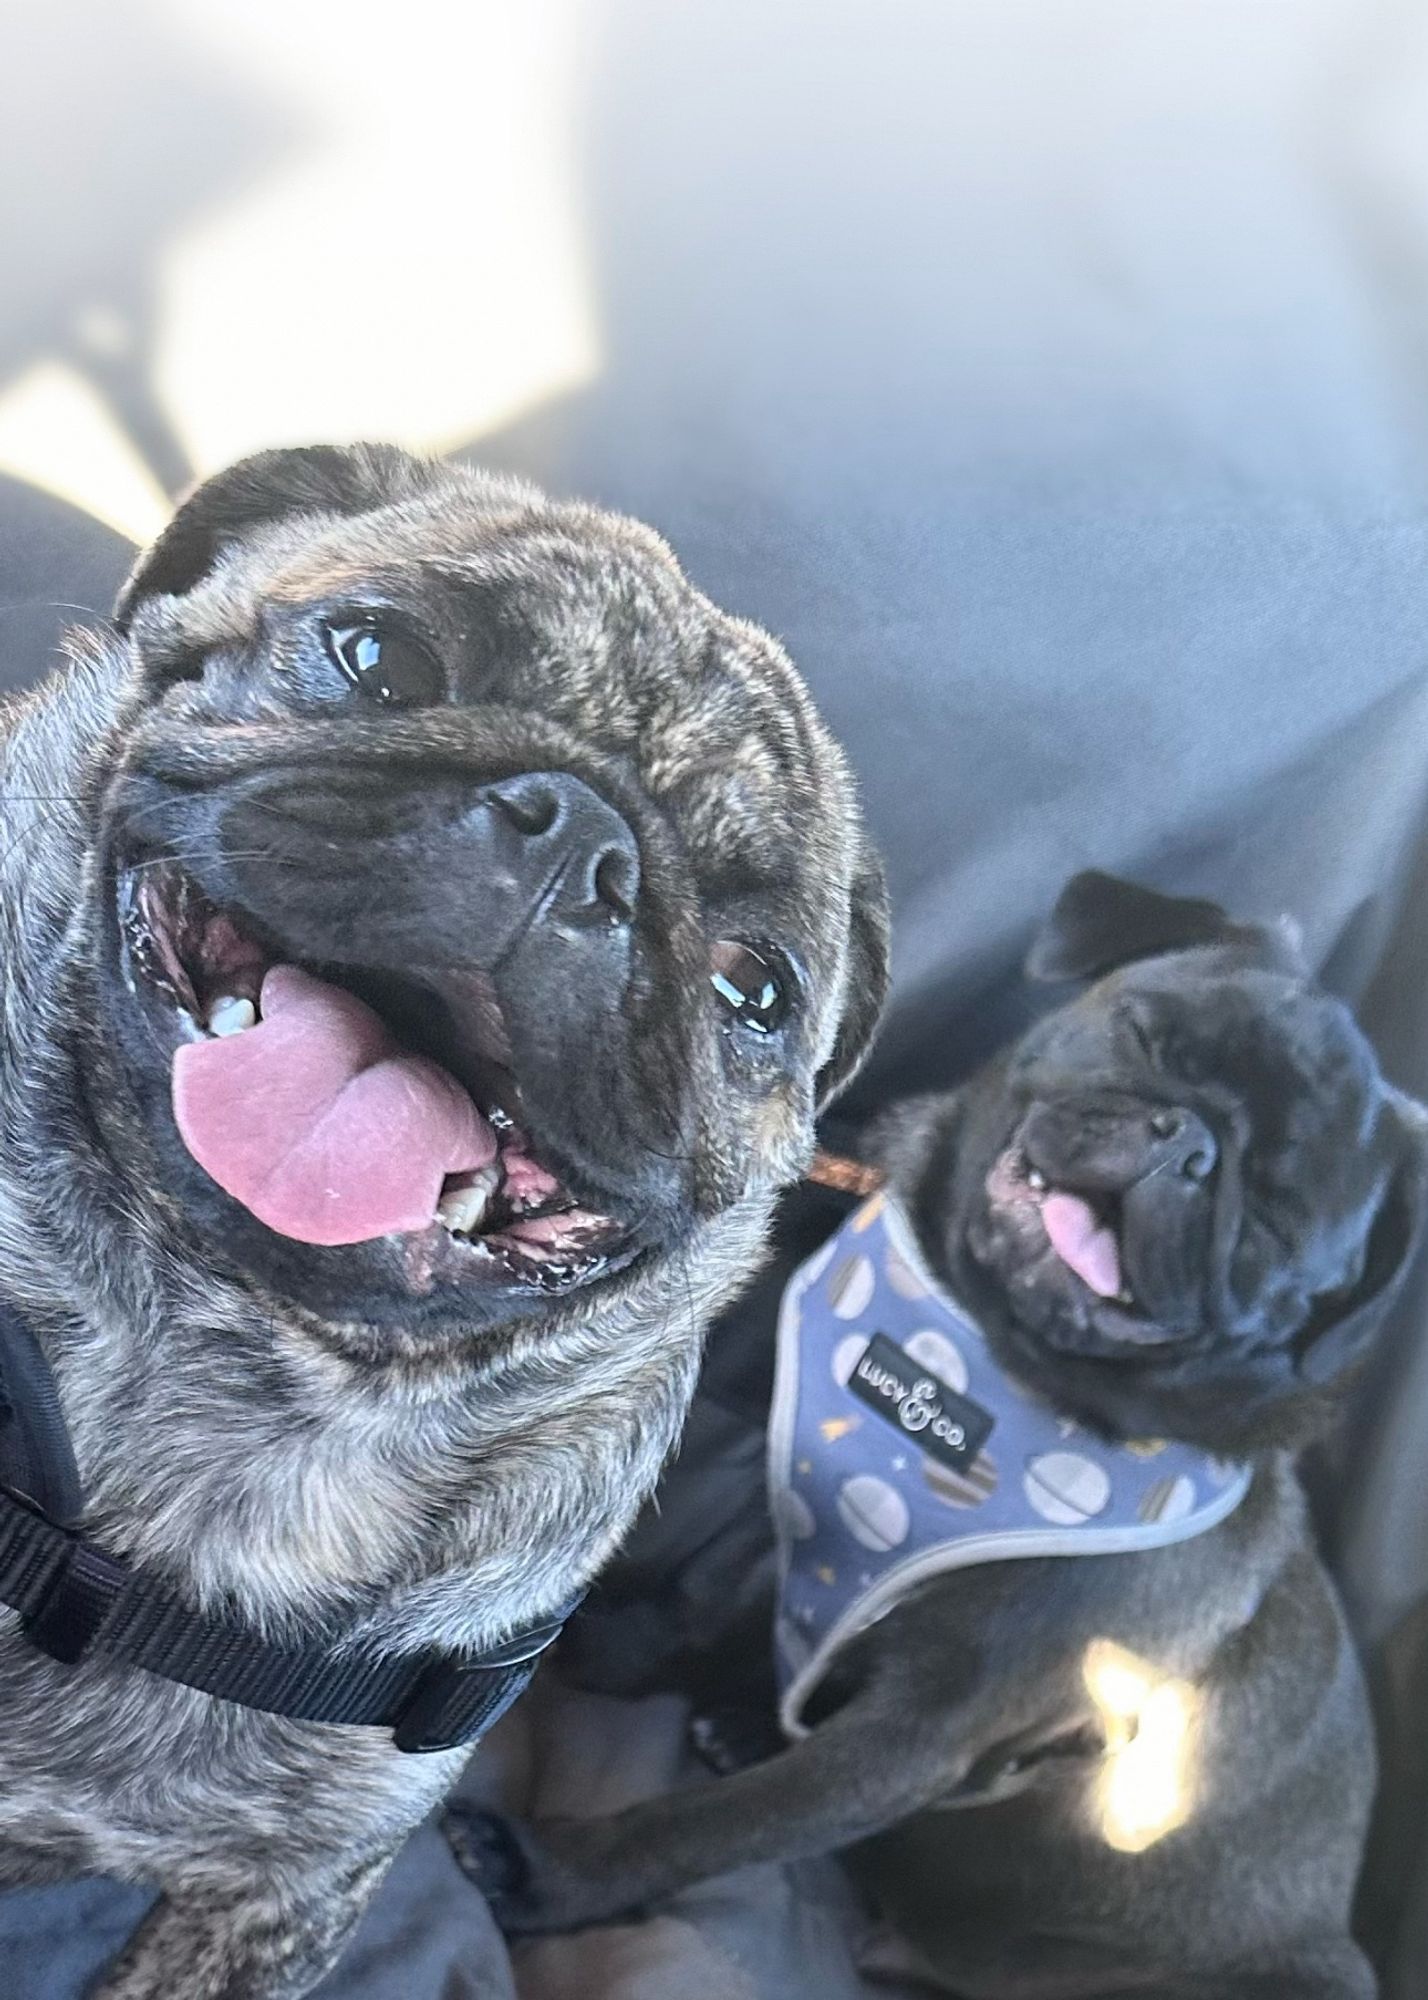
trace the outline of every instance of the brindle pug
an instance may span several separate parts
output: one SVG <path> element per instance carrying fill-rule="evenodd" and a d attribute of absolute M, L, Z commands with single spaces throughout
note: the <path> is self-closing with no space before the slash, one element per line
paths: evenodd
<path fill-rule="evenodd" d="M 823 1434 L 833 1455 L 859 1420 L 949 1504 L 921 1503 L 955 1531 L 1000 1481 L 1017 1529 L 1037 1519 L 1010 1441 L 1024 1420 L 1060 1437 L 1091 1434 L 1098 1456 L 1160 1486 L 1139 1520 L 1156 1520 L 1173 1497 L 1153 1455 L 1203 1446 L 1210 1493 L 1232 1479 L 1224 1457 L 1248 1462 L 1249 1490 L 1226 1516 L 1217 1501 L 1198 1535 L 1130 1553 L 1031 1554 L 935 1575 L 850 1639 L 800 1715 L 812 1732 L 765 1763 L 606 1820 L 517 1826 L 469 1811 L 449 1815 L 454 1847 L 514 1931 L 588 1924 L 739 1864 L 856 1847 L 856 1867 L 944 1988 L 967 2000 L 1311 2000 L 1372 1995 L 1373 1978 L 1349 1935 L 1349 1912 L 1375 1770 L 1364 1688 L 1337 1602 L 1310 1535 L 1291 1454 L 1332 1419 L 1403 1274 L 1424 1211 L 1424 1113 L 1386 1086 L 1347 1009 L 1314 987 L 1286 936 L 1230 922 L 1221 911 L 1090 875 L 1070 885 L 1032 965 L 1053 978 L 1103 976 L 953 1095 L 906 1107 L 888 1119 L 877 1148 L 929 1272 L 982 1330 L 999 1378 L 1037 1392 L 1032 1416 L 1015 1388 L 980 1461 L 958 1474 L 883 1431 L 858 1400 Z M 1050 1515 L 1071 1539 L 1107 1500 L 1082 1485 L 1088 1462 L 1060 1456 Z M 867 1556 L 876 1534 L 844 1535 L 809 1595 Z M 914 1282 L 908 1331 L 933 1369 L 939 1335 Z M 828 1337 L 857 1346 L 844 1316 Z"/>
<path fill-rule="evenodd" d="M 809 1158 L 815 1105 L 848 1075 L 868 1041 L 886 977 L 884 903 L 845 767 L 778 645 L 701 597 L 649 529 L 515 484 L 369 447 L 265 453 L 202 485 L 131 576 L 114 632 L 4 716 L 0 961 L 4 968 L 0 1296 L 42 1339 L 84 1484 L 84 1532 L 192 1606 L 274 1641 L 346 1640 L 358 1661 L 488 1646 L 557 1612 L 614 1547 L 677 1435 L 706 1323 L 757 1261 L 773 1195 Z M 100 1989 L 107 2000 L 273 2000 L 306 1992 L 331 1962 L 402 1839 L 450 1785 L 466 1753 L 403 1754 L 387 1729 L 285 1720 L 104 1660 L 103 1631 L 78 1665 L 49 1658 L 0 1617 L 0 1874 L 11 1884 L 93 1871 L 160 1886 L 163 1898 Z"/>

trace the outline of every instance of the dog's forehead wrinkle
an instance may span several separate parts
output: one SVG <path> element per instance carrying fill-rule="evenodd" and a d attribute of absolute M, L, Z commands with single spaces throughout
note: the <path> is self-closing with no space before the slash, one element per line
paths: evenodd
<path fill-rule="evenodd" d="M 619 516 L 526 498 L 473 510 L 462 493 L 454 506 L 414 498 L 355 518 L 333 521 L 315 535 L 294 536 L 291 529 L 271 531 L 259 553 L 272 552 L 277 571 L 263 582 L 264 594 L 287 602 L 362 587 L 386 571 L 408 570 L 425 577 L 475 585 L 519 587 L 533 604 L 601 606 L 622 590 L 640 591 L 651 601 L 670 601 L 675 586 L 688 593 L 672 554 L 653 534 Z"/>
<path fill-rule="evenodd" d="M 720 862 L 745 854 L 767 872 L 790 868 L 830 823 L 844 836 L 854 808 L 845 766 L 812 719 L 806 693 L 778 645 L 744 621 L 726 618 L 686 584 L 671 560 L 637 543 L 634 563 L 622 543 L 612 552 L 554 536 L 534 518 L 495 549 L 440 558 L 444 571 L 490 589 L 500 585 L 525 629 L 526 671 L 541 689 L 543 709 L 601 747 L 631 756 L 649 793 L 688 814 L 698 845 Z M 403 567 L 430 574 L 424 553 L 405 558 L 384 530 L 354 559 L 351 523 L 332 523 L 327 531 L 342 557 L 307 549 L 267 593 L 295 603 L 357 586 Z M 228 572 L 222 568 L 178 607 L 191 643 L 217 642 L 218 631 L 250 630 L 257 604 L 246 619 L 234 618 Z M 610 703 L 611 681 L 625 688 L 625 702 Z M 684 663 L 671 680 L 671 662 Z"/>
<path fill-rule="evenodd" d="M 417 495 L 355 516 L 302 513 L 253 526 L 241 541 L 221 548 L 210 571 L 181 596 L 142 600 L 133 616 L 133 631 L 143 650 L 205 647 L 255 635 L 266 604 L 295 609 L 349 595 L 355 603 L 401 580 L 412 586 L 445 578 L 491 589 L 510 588 L 547 605 L 572 597 L 600 604 L 602 577 L 608 588 L 623 577 L 641 578 L 650 600 L 691 596 L 670 553 L 651 531 L 599 510 L 554 507 L 531 489 L 512 485 L 480 500 L 481 489 L 466 482 L 447 495 Z"/>
<path fill-rule="evenodd" d="M 1252 1119 L 1280 1128 L 1296 1118 L 1306 1132 L 1313 1124 L 1356 1115 L 1361 1125 L 1376 1089 L 1376 1067 L 1370 1048 L 1343 1002 L 1283 973 L 1256 967 L 1238 968 L 1186 981 L 1168 961 L 1149 969 L 1131 968 L 1104 983 L 1104 991 L 1118 1000 L 1140 1003 L 1169 1080 L 1191 1086 L 1232 1084 L 1246 1096 Z M 1081 1003 L 1093 1015 L 1096 1007 L 1092 993 Z"/>

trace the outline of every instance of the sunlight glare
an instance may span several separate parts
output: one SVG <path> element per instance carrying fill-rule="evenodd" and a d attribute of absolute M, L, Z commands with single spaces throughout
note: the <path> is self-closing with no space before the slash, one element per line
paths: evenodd
<path fill-rule="evenodd" d="M 1100 1712 L 1107 1742 L 1106 1758 L 1097 1789 L 1102 1833 L 1108 1845 L 1120 1852 L 1140 1853 L 1187 1821 L 1193 1806 L 1193 1768 L 1196 1736 L 1200 1723 L 1200 1698 L 1189 1682 L 1167 1676 L 1109 1639 L 1096 1639 L 1088 1646 L 1082 1667 L 1085 1683 Z"/>

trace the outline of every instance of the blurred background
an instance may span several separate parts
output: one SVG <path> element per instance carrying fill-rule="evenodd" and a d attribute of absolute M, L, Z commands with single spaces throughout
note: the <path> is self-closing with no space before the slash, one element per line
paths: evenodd
<path fill-rule="evenodd" d="M 677 376 L 700 375 L 709 420 L 773 387 L 833 425 L 839 400 L 893 421 L 880 471 L 909 472 L 897 412 L 915 383 L 940 457 L 996 426 L 1006 455 L 1074 462 L 1106 421 L 1109 394 L 1155 444 L 1154 379 L 1172 366 L 1203 431 L 1237 428 L 1246 478 L 1265 470 L 1270 436 L 1305 429 L 1321 479 L 1383 475 L 1388 436 L 1354 437 L 1365 390 L 1335 365 L 1357 337 L 1374 341 L 1381 423 L 1423 433 L 1411 372 L 1423 359 L 1428 133 L 1421 94 L 1428 43 L 1422 9 L 1392 0 L 1065 0 L 896 0 L 880 7 L 846 1 L 404 0 L 400 7 L 333 0 L 4 0 L 0 7 L 0 467 L 86 507 L 132 537 L 152 533 L 174 488 L 245 451 L 271 443 L 372 434 L 451 451 L 611 377 L 632 381 L 647 430 Z"/>
<path fill-rule="evenodd" d="M 1102 864 L 1261 915 L 1294 912 L 1327 979 L 1359 1004 L 1397 1081 L 1428 1093 L 1428 8 L 1414 0 L 884 0 L 0 0 L 0 686 L 38 673 L 68 618 L 103 616 L 131 553 L 187 482 L 260 445 L 373 437 L 469 456 L 644 515 L 668 535 L 698 584 L 785 638 L 857 768 L 894 889 L 896 995 L 878 1054 L 843 1109 L 850 1125 L 899 1090 L 949 1084 L 1025 1016 L 1017 969 L 1029 931 L 1074 866 Z M 1428 1991 L 1428 1352 L 1420 1287 L 1322 1486 L 1325 1526 L 1378 1683 L 1392 1749 L 1367 1919 L 1396 1996 Z M 744 1326 L 714 1345 L 712 1389 L 758 1425 L 769 1301 L 755 1296 Z"/>
<path fill-rule="evenodd" d="M 502 6 L 410 0 L 398 9 L 307 0 L 267 7 L 192 0 L 8 2 L 0 11 L 0 181 L 5 189 L 3 302 L 0 306 L 0 466 L 81 504 L 136 538 L 153 533 L 176 486 L 271 441 L 390 436 L 424 449 L 449 449 L 588 379 L 599 364 L 599 335 L 579 199 L 577 82 L 591 18 L 576 0 Z"/>
<path fill-rule="evenodd" d="M 978 940 L 971 996 L 999 978 L 1018 931 L 1070 861 L 1107 856 L 1106 787 L 1133 743 L 1140 784 L 1118 794 L 1111 838 L 1123 862 L 1203 849 L 1221 806 L 1262 782 L 1265 737 L 1284 785 L 1361 712 L 1366 644 L 1411 708 L 1404 626 L 1419 617 L 1428 445 L 1428 15 L 1407 0 L 551 0 L 248 0 L 0 0 L 0 474 L 33 492 L 26 551 L 0 549 L 0 680 L 57 635 L 43 595 L 106 606 L 121 537 L 146 538 L 187 482 L 260 445 L 369 436 L 480 458 L 653 519 L 713 596 L 785 636 L 864 773 L 898 892 L 900 997 L 946 1017 L 948 931 Z M 949 785 L 949 741 L 925 725 L 938 674 L 959 687 L 955 758 L 980 775 L 1014 742 L 1021 814 L 990 828 L 981 783 Z M 1330 827 L 1271 886 L 1320 879 L 1324 948 L 1361 898 Z M 50 572 L 65 503 L 113 531 Z M 878 728 L 868 729 L 866 670 L 878 673 Z"/>

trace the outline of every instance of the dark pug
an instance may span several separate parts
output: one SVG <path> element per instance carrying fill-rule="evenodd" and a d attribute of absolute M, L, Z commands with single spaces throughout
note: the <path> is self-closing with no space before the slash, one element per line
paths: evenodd
<path fill-rule="evenodd" d="M 882 1131 L 880 1153 L 926 1269 L 982 1334 L 963 1340 L 961 1373 L 908 1262 L 874 1279 L 860 1254 L 829 1266 L 834 1341 L 855 1352 L 903 1293 L 915 1369 L 903 1437 L 865 1409 L 898 1391 L 896 1354 L 870 1348 L 870 1396 L 847 1403 L 793 1468 L 800 1475 L 864 1424 L 883 1463 L 894 1450 L 948 1524 L 989 1517 L 1011 1492 L 1010 1526 L 1052 1531 L 1063 1549 L 957 1568 L 883 1600 L 884 1616 L 854 1632 L 797 1712 L 810 1735 L 739 1775 L 599 1821 L 518 1828 L 480 1814 L 451 1815 L 454 1846 L 515 1929 L 566 1927 L 604 1917 L 736 1865 L 845 1848 L 939 1985 L 966 1999 L 1346 2000 L 1375 1990 L 1349 1932 L 1349 1909 L 1373 1782 L 1373 1748 L 1362 1681 L 1330 1583 L 1315 1552 L 1289 1454 L 1330 1420 L 1399 1282 L 1424 1210 L 1424 1115 L 1384 1083 L 1346 1008 L 1314 988 L 1285 936 L 1231 923 L 1219 910 L 1088 875 L 1072 883 L 1032 961 L 1043 976 L 1101 978 L 953 1095 L 905 1108 Z M 838 1546 L 857 1564 L 900 1560 L 901 1498 L 862 1479 Z M 970 1423 L 965 1359 L 972 1377 L 1011 1385 L 987 1444 L 960 1468 L 927 1444 L 941 1418 Z M 1106 1528 L 1113 1488 L 1096 1466 L 1108 1462 L 1139 1496 L 1128 1523 Z M 1198 1481 L 1213 1500 L 1200 1533 L 1172 1525 Z M 1022 1461 L 1018 1426 L 1050 1432 L 1048 1454 Z M 839 1239 L 853 1252 L 880 1227 L 868 1210 Z M 1117 1553 L 1071 1550 L 1089 1532 L 1126 1537 Z M 808 1588 L 836 1587 L 838 1554 L 819 1567 Z M 807 1509 L 797 1508 L 791 1538 L 822 1533 Z M 806 1308 L 798 1324 L 801 1367 L 812 1367 Z"/>
<path fill-rule="evenodd" d="M 0 1303 L 41 1337 L 75 1449 L 88 1539 L 198 1610 L 278 1646 L 319 1640 L 364 1665 L 484 1648 L 555 1615 L 611 1549 L 654 1480 L 685 1411 L 704 1325 L 757 1261 L 772 1195 L 809 1157 L 814 1109 L 865 1048 L 885 980 L 884 907 L 845 768 L 779 647 L 699 596 L 650 530 L 516 485 L 369 447 L 266 453 L 204 484 L 135 571 L 107 639 L 4 716 L 0 960 L 4 968 Z M 111 2000 L 273 2000 L 306 1992 L 331 1961 L 404 1835 L 451 1783 L 465 1753 L 404 1754 L 388 1729 L 279 1719 L 115 1662 L 103 1610 L 70 1584 L 85 1657 L 62 1666 L 4 1617 L 0 1645 L 0 1875 L 12 1884 L 92 1871 L 159 1885 L 163 1898 L 101 1990 Z"/>

